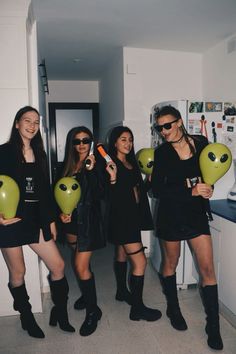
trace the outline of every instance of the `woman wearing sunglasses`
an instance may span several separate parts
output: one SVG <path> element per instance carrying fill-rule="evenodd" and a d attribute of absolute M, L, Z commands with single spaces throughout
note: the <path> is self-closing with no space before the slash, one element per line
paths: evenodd
<path fill-rule="evenodd" d="M 117 252 L 115 266 L 115 270 L 118 288 L 116 299 L 131 304 L 130 315 L 130 319 L 134 321 L 144 320 L 149 321 L 156 321 L 162 316 L 159 310 L 146 307 L 143 302 L 144 275 L 147 263 L 141 238 L 141 230 L 149 230 L 153 228 L 153 222 L 143 181 L 135 156 L 133 142 L 134 139 L 132 131 L 127 127 L 119 126 L 114 128 L 111 132 L 109 140 L 109 153 L 117 167 L 117 174 L 116 178 L 110 181 L 110 206 L 108 234 L 110 242 L 116 246 Z M 130 284 L 131 296 L 128 296 L 128 292 L 126 286 L 126 261 L 128 257 L 130 259 L 132 267 L 130 279 Z"/>
<path fill-rule="evenodd" d="M 101 248 L 105 246 L 105 241 L 101 211 L 101 200 L 104 196 L 104 177 L 98 161 L 96 162 L 91 146 L 93 143 L 93 136 L 90 130 L 84 126 L 80 126 L 70 130 L 67 136 L 64 161 L 63 166 L 63 176 L 71 176 L 77 179 L 81 187 L 81 197 L 77 207 L 71 215 L 60 214 L 60 218 L 64 225 L 63 230 L 66 235 L 67 241 L 73 250 L 74 260 L 74 269 L 79 282 L 82 295 L 75 303 L 74 308 L 79 310 L 86 308 L 86 317 L 80 329 L 81 336 L 87 336 L 93 333 L 96 329 L 98 320 L 102 317 L 102 312 L 97 305 L 97 301 L 94 274 L 91 272 L 90 263 L 90 259 L 94 250 Z M 107 172 L 111 171 L 108 165 Z"/>
<path fill-rule="evenodd" d="M 206 330 L 208 337 L 208 344 L 210 348 L 221 350 L 223 346 L 219 326 L 219 313 L 217 287 L 213 261 L 213 252 L 208 220 L 211 216 L 209 204 L 209 199 L 213 193 L 212 186 L 205 184 L 202 180 L 199 164 L 199 155 L 208 142 L 204 136 L 192 136 L 188 134 L 185 128 L 179 111 L 171 106 L 163 106 L 156 114 L 156 130 L 161 136 L 166 141 L 155 150 L 154 166 L 151 180 L 154 197 L 159 198 L 159 206 L 155 224 L 156 234 L 160 241 L 163 252 L 162 268 L 160 278 L 167 301 L 167 314 L 173 327 L 178 330 L 187 330 L 187 324 L 181 313 L 177 296 L 176 279 L 176 270 L 180 254 L 180 246 L 181 240 L 187 240 L 190 247 L 196 259 L 201 280 L 201 293 L 207 317 Z"/>

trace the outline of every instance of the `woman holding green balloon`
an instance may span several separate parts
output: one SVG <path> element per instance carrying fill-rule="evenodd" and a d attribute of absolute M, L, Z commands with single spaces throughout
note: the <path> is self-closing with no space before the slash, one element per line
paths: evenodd
<path fill-rule="evenodd" d="M 101 319 L 102 313 L 101 309 L 97 306 L 97 300 L 94 274 L 91 272 L 90 261 L 93 251 L 105 246 L 105 235 L 101 210 L 101 201 L 104 196 L 104 179 L 105 175 L 104 170 L 104 165 L 101 166 L 101 161 L 98 161 L 98 156 L 95 158 L 92 147 L 93 141 L 93 135 L 87 127 L 81 126 L 70 130 L 67 136 L 64 161 L 63 166 L 63 177 L 73 177 L 79 182 L 81 189 L 81 197 L 77 206 L 71 214 L 60 213 L 60 218 L 64 225 L 63 230 L 66 235 L 67 241 L 74 251 L 74 267 L 77 278 L 78 277 L 82 295 L 75 303 L 74 307 L 79 310 L 86 308 L 86 316 L 79 333 L 83 336 L 91 335 L 97 329 L 97 322 Z M 107 167 L 107 171 L 112 174 L 110 163 Z"/>
<path fill-rule="evenodd" d="M 25 267 L 22 245 L 27 245 L 43 260 L 50 272 L 49 279 L 52 300 L 55 305 L 52 309 L 49 324 L 53 326 L 59 325 L 62 330 L 69 332 L 75 331 L 68 321 L 67 304 L 69 288 L 64 273 L 64 262 L 55 244 L 56 234 L 54 205 L 48 177 L 47 162 L 39 127 L 40 119 L 38 111 L 34 107 L 27 106 L 20 109 L 16 114 L 13 124 L 9 141 L 0 146 L 0 174 L 11 177 L 18 185 L 20 192 L 20 200 L 16 213 L 16 217 L 7 218 L 8 211 L 2 212 L 0 216 L 0 247 L 9 271 L 9 289 L 14 301 L 14 309 L 20 312 L 20 317 L 22 328 L 27 331 L 30 336 L 37 338 L 45 338 L 44 333 L 38 325 L 31 311 L 31 306 L 24 281 Z M 0 188 L 10 188 L 6 181 Z"/>
<path fill-rule="evenodd" d="M 199 157 L 202 150 L 207 146 L 208 142 L 204 136 L 192 136 L 188 134 L 185 128 L 179 111 L 171 106 L 163 106 L 156 114 L 156 131 L 161 135 L 165 142 L 155 150 L 153 173 L 151 178 L 153 194 L 159 199 L 157 218 L 155 222 L 157 236 L 160 240 L 163 252 L 162 271 L 160 278 L 167 301 L 167 314 L 173 327 L 178 330 L 187 330 L 187 325 L 179 306 L 176 284 L 176 270 L 180 254 L 180 240 L 187 240 L 190 247 L 195 256 L 197 262 L 201 280 L 201 293 L 207 317 L 205 330 L 208 336 L 208 346 L 219 351 L 224 347 L 220 334 L 217 283 L 214 269 L 212 244 L 208 221 L 210 215 L 209 199 L 213 193 L 213 189 L 211 185 L 203 182 L 199 162 Z"/>

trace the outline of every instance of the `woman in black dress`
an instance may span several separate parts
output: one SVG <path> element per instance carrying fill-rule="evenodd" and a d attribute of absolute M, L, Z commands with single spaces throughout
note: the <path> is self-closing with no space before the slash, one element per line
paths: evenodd
<path fill-rule="evenodd" d="M 95 160 L 93 152 L 89 154 L 91 145 L 93 141 L 93 136 L 90 130 L 83 126 L 73 128 L 68 134 L 67 137 L 64 162 L 63 176 L 72 176 L 78 181 L 81 187 L 81 198 L 76 208 L 71 215 L 60 214 L 61 221 L 64 223 L 64 230 L 68 242 L 75 249 L 74 266 L 75 272 L 79 279 L 82 296 L 75 302 L 75 308 L 78 309 L 86 308 L 86 317 L 80 329 L 81 336 L 87 336 L 91 334 L 96 330 L 98 321 L 102 315 L 102 311 L 97 305 L 97 300 L 94 275 L 91 270 L 90 263 L 92 252 L 105 246 L 105 235 L 103 225 L 103 220 L 101 210 L 101 201 L 104 196 L 104 166 Z M 110 164 L 108 164 L 107 171 L 110 172 Z"/>
<path fill-rule="evenodd" d="M 46 157 L 41 136 L 39 129 L 40 117 L 38 111 L 32 107 L 27 106 L 20 109 L 15 116 L 10 138 L 8 142 L 0 146 L 0 174 L 9 176 L 17 182 L 20 190 L 20 200 L 17 211 L 16 217 L 11 219 L 5 219 L 2 213 L 0 217 L 0 247 L 9 271 L 9 288 L 14 300 L 14 309 L 19 311 L 23 330 L 27 330 L 30 336 L 38 338 L 44 338 L 44 333 L 37 324 L 31 311 L 31 307 L 24 281 L 25 267 L 22 246 L 28 244 L 33 251 L 43 260 L 50 272 L 49 278 L 52 300 L 55 306 L 52 308 L 49 324 L 53 326 L 59 325 L 62 330 L 74 333 L 75 329 L 68 323 L 67 302 L 69 289 L 67 281 L 64 274 L 64 262 L 55 244 L 56 234 L 54 207 L 48 176 Z"/>
<path fill-rule="evenodd" d="M 117 262 L 122 263 L 126 261 L 127 256 L 131 259 L 132 269 L 130 279 L 131 301 L 130 320 L 141 320 L 153 321 L 158 320 L 161 316 L 161 311 L 144 306 L 142 297 L 144 282 L 144 274 L 147 263 L 141 238 L 141 230 L 149 230 L 153 228 L 153 224 L 147 197 L 140 171 L 135 158 L 133 143 L 133 135 L 130 129 L 122 126 L 118 126 L 113 129 L 110 135 L 109 144 L 109 152 L 116 165 L 117 171 L 116 180 L 114 176 L 110 182 L 110 194 L 108 238 L 118 249 L 118 255 Z M 119 282 L 125 282 L 124 288 L 126 285 L 126 276 L 119 280 Z M 128 302 L 126 297 L 122 299 Z"/>
<path fill-rule="evenodd" d="M 208 336 L 208 345 L 214 349 L 222 349 L 223 345 L 219 328 L 219 316 L 217 286 L 213 262 L 213 253 L 212 244 L 208 222 L 208 217 L 211 217 L 209 203 L 209 199 L 213 193 L 213 187 L 203 182 L 199 165 L 199 155 L 208 142 L 204 136 L 190 136 L 184 127 L 180 112 L 172 106 L 165 106 L 156 113 L 156 129 L 166 141 L 156 149 L 152 177 L 152 188 L 154 197 L 159 198 L 159 205 L 155 225 L 156 235 L 160 240 L 163 251 L 162 272 L 160 278 L 167 301 L 167 314 L 173 327 L 178 330 L 187 330 L 187 325 L 180 311 L 177 295 L 176 280 L 176 270 L 180 254 L 180 240 L 187 240 L 196 258 L 201 279 L 201 292 L 207 316 L 206 332 Z"/>

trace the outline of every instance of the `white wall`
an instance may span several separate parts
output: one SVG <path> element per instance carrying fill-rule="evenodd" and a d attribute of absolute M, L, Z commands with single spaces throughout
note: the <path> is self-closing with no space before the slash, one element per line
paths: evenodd
<path fill-rule="evenodd" d="M 124 118 L 124 85 L 123 62 L 123 49 L 119 48 L 113 58 L 109 62 L 106 67 L 103 73 L 99 88 L 100 94 L 100 137 L 102 141 L 106 140 L 107 133 L 113 126 L 118 125 L 122 125 Z"/>
<path fill-rule="evenodd" d="M 47 103 L 50 102 L 76 102 L 80 103 L 85 102 L 95 103 L 99 102 L 99 96 L 98 81 L 71 81 L 49 80 L 49 95 L 46 95 L 46 99 Z"/>
<path fill-rule="evenodd" d="M 28 103 L 28 88 L 27 65 L 26 32 L 26 19 L 30 0 L 14 0 L 10 1 L 6 0 L 2 0 L 0 6 L 0 89 L 0 101 L 1 111 L 0 122 L 1 126 L 0 143 L 5 142 L 8 138 L 14 117 L 17 110 Z"/>

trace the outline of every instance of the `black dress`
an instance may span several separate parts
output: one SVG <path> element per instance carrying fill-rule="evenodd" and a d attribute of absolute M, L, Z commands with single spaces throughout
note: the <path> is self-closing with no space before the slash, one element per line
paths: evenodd
<path fill-rule="evenodd" d="M 105 167 L 97 161 L 94 168 L 90 171 L 89 171 L 84 168 L 74 176 L 80 184 L 81 190 L 81 197 L 76 209 L 72 212 L 72 218 L 70 223 L 66 224 L 61 223 L 61 226 L 64 233 L 70 233 L 77 236 L 77 247 L 78 251 L 83 252 L 96 250 L 105 247 L 106 243 L 106 238 L 104 224 L 104 217 L 102 211 L 102 206 L 104 202 L 105 194 Z"/>
<path fill-rule="evenodd" d="M 0 174 L 12 177 L 18 184 L 20 191 L 20 201 L 17 210 L 16 216 L 21 218 L 21 221 L 7 226 L 0 225 L 0 248 L 15 247 L 33 243 L 38 243 L 39 239 L 40 229 L 42 229 L 43 235 L 45 241 L 51 240 L 50 222 L 55 221 L 55 212 L 53 199 L 48 177 L 37 163 L 23 163 L 19 164 L 15 147 L 10 144 L 5 144 L 0 146 Z"/>
<path fill-rule="evenodd" d="M 127 169 L 119 159 L 114 159 L 117 166 L 117 180 L 116 184 L 111 184 L 110 189 L 108 221 L 108 238 L 110 242 L 116 245 L 121 245 L 131 243 L 141 242 L 141 230 L 151 230 L 153 226 L 152 218 L 150 210 L 146 192 L 140 171 L 137 167 L 133 167 L 133 169 Z M 134 191 L 134 187 L 136 187 L 139 195 L 139 203 L 136 202 Z"/>
<path fill-rule="evenodd" d="M 153 173 L 152 176 L 152 188 L 154 197 L 159 198 L 159 204 L 155 224 L 156 236 L 161 239 L 169 241 L 186 240 L 205 234 L 210 235 L 208 220 L 208 213 L 210 213 L 209 201 L 199 196 L 192 196 L 192 188 L 197 182 L 202 180 L 199 164 L 199 156 L 201 151 L 208 143 L 207 139 L 202 136 L 193 136 L 196 152 L 192 157 L 186 160 L 181 160 L 172 145 L 167 142 L 158 147 L 155 152 Z"/>

